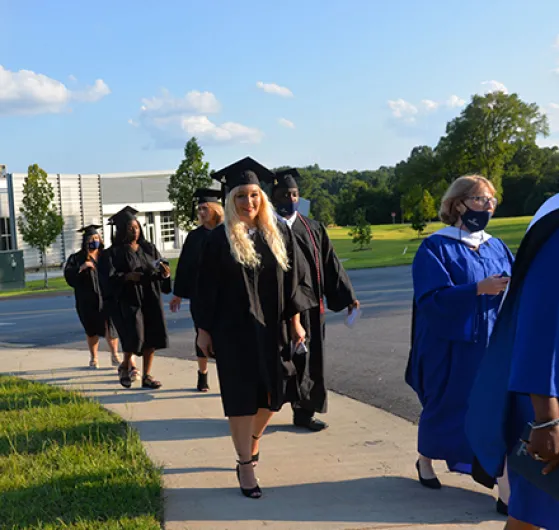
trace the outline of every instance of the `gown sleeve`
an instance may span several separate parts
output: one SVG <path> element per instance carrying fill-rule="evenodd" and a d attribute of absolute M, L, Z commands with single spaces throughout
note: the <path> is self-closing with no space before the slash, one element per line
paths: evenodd
<path fill-rule="evenodd" d="M 525 394 L 533 394 L 551 397 L 559 397 L 559 282 L 556 278 L 556 264 L 559 259 L 559 233 L 556 233 L 545 245 L 533 261 L 526 276 L 520 296 L 516 330 L 509 383 L 509 391 Z"/>
<path fill-rule="evenodd" d="M 294 316 L 294 315 L 318 306 L 319 302 L 313 288 L 312 277 L 312 272 L 291 230 L 284 228 L 282 232 L 286 246 L 290 265 L 290 269 L 285 273 L 284 290 L 284 307 L 283 317 L 286 321 Z"/>
<path fill-rule="evenodd" d="M 352 285 L 347 273 L 335 252 L 326 230 L 321 223 L 320 228 L 321 245 L 323 264 L 323 272 L 324 294 L 326 298 L 327 306 L 330 310 L 337 312 L 341 311 L 349 306 L 356 298 Z"/>
<path fill-rule="evenodd" d="M 75 289 L 78 285 L 79 279 L 79 273 L 80 265 L 76 254 L 72 254 L 68 259 L 64 269 L 64 276 L 67 283 L 71 287 Z"/>
<path fill-rule="evenodd" d="M 477 299 L 477 282 L 460 285 L 455 285 L 446 264 L 443 262 L 436 244 L 426 239 L 419 248 L 413 263 L 412 270 L 414 293 L 414 300 L 416 304 L 416 314 L 420 313 L 429 323 L 429 331 L 446 340 L 471 342 L 475 340 L 478 323 L 481 316 Z"/>
<path fill-rule="evenodd" d="M 173 293 L 174 295 L 184 299 L 190 299 L 192 294 L 189 288 L 189 279 L 190 249 L 193 231 L 187 236 L 183 245 L 177 265 L 173 289 Z"/>
<path fill-rule="evenodd" d="M 220 270 L 220 256 L 223 240 L 219 237 L 220 233 L 215 229 L 208 237 L 201 250 L 199 275 L 195 290 L 196 304 L 191 306 L 192 316 L 196 327 L 209 332 L 212 330 L 218 301 Z"/>

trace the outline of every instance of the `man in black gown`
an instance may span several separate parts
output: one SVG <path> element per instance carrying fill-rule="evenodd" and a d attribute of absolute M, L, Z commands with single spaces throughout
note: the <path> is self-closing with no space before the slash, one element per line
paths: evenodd
<path fill-rule="evenodd" d="M 327 411 L 327 392 L 325 384 L 324 355 L 325 323 L 324 315 L 325 311 L 323 299 L 325 298 L 328 309 L 337 312 L 347 308 L 349 313 L 360 307 L 349 278 L 339 260 L 323 225 L 298 213 L 299 191 L 295 177 L 301 177 L 295 168 L 276 173 L 275 185 L 272 190 L 272 201 L 279 219 L 291 229 L 311 271 L 310 275 L 313 279 L 315 294 L 320 301 L 320 306 L 301 313 L 301 322 L 307 334 L 308 342 L 308 353 L 295 355 L 294 359 L 296 364 L 302 397 L 301 401 L 292 404 L 294 415 L 294 424 L 312 431 L 320 431 L 327 428 L 327 424 L 313 417 L 316 412 L 323 413 Z"/>

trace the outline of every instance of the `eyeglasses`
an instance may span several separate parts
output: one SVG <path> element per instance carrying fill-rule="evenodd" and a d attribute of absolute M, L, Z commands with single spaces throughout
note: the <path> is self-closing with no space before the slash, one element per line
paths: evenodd
<path fill-rule="evenodd" d="M 469 200 L 473 202 L 476 206 L 483 207 L 487 207 L 489 204 L 492 208 L 496 208 L 498 203 L 498 199 L 494 197 L 477 196 L 473 196 L 471 197 L 467 197 L 467 200 Z"/>

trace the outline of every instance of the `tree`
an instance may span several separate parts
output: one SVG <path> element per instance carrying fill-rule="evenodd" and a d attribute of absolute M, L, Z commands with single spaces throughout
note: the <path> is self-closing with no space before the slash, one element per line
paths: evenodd
<path fill-rule="evenodd" d="M 436 217 L 437 213 L 434 200 L 430 193 L 426 190 L 424 190 L 420 200 L 413 208 L 411 215 L 412 228 L 418 232 L 418 236 L 419 238 L 429 222 L 431 221 Z"/>
<path fill-rule="evenodd" d="M 423 232 L 427 225 L 424 215 L 420 206 L 419 206 L 414 209 L 411 218 L 411 224 L 412 228 L 418 232 L 418 238 L 421 237 L 422 232 Z"/>
<path fill-rule="evenodd" d="M 535 103 L 525 103 L 515 94 L 507 94 L 497 91 L 482 96 L 474 95 L 470 104 L 462 111 L 461 115 L 447 124 L 446 136 L 442 138 L 436 150 L 437 154 L 441 156 L 441 160 L 451 179 L 469 172 L 478 172 L 494 182 L 499 198 L 502 193 L 502 178 L 505 166 L 512 158 L 517 151 L 520 144 L 533 144 L 539 134 L 546 136 L 550 133 L 547 117 L 539 109 Z"/>
<path fill-rule="evenodd" d="M 367 222 L 364 209 L 359 209 L 355 214 L 355 225 L 349 233 L 349 234 L 353 239 L 353 243 L 359 246 L 359 250 L 364 250 L 370 243 L 372 239 L 372 234 L 371 225 Z"/>
<path fill-rule="evenodd" d="M 24 181 L 22 206 L 20 210 L 21 215 L 18 219 L 18 225 L 23 239 L 26 243 L 40 252 L 44 271 L 44 287 L 48 287 L 47 257 L 46 252 L 60 234 L 64 225 L 64 220 L 53 203 L 54 199 L 54 189 L 47 179 L 47 173 L 36 164 L 28 166 L 28 174 Z"/>
<path fill-rule="evenodd" d="M 179 166 L 175 174 L 172 175 L 168 186 L 169 200 L 174 205 L 176 219 L 180 227 L 185 230 L 191 229 L 196 220 L 192 215 L 192 206 L 196 189 L 210 186 L 212 181 L 209 172 L 209 163 L 203 161 L 204 153 L 202 149 L 199 145 L 196 138 L 192 137 L 187 143 L 184 150 L 185 158 Z"/>

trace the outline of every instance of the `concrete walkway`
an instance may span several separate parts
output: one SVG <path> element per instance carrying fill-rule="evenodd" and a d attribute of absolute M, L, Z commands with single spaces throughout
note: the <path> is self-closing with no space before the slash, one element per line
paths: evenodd
<path fill-rule="evenodd" d="M 332 427 L 321 433 L 307 433 L 292 428 L 289 406 L 277 415 L 262 441 L 258 475 L 265 494 L 259 501 L 241 497 L 234 471 L 235 456 L 217 390 L 216 375 L 212 365 L 210 380 L 213 392 L 202 394 L 193 391 L 197 367 L 193 361 L 156 357 L 154 374 L 165 384 L 159 391 L 144 391 L 136 386 L 127 391 L 118 384 L 115 368 L 109 368 L 109 355 L 103 352 L 100 356 L 103 368 L 94 372 L 84 368 L 89 358 L 85 351 L 37 350 L 0 348 L 0 360 L 3 372 L 82 391 L 127 420 L 139 433 L 151 458 L 164 467 L 166 530 L 248 530 L 264 528 L 272 530 L 351 530 L 395 528 L 402 529 L 467 529 L 502 530 L 505 520 L 498 516 L 490 492 L 474 485 L 469 477 L 449 474 L 439 465 L 440 477 L 445 487 L 440 491 L 429 491 L 418 485 L 415 469 L 416 427 L 406 421 L 369 406 L 342 396 L 331 394 L 328 421 Z"/>

